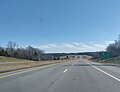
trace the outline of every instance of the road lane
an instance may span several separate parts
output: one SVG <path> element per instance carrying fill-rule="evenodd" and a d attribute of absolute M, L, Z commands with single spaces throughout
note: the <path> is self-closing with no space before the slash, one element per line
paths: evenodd
<path fill-rule="evenodd" d="M 108 73 L 111 74 L 119 79 L 120 79 L 120 67 L 118 67 L 115 65 L 107 64 L 94 62 L 91 62 L 87 60 L 83 60 L 86 61 L 94 66 L 95 64 L 96 67 L 101 69 L 102 70 L 103 70 Z"/>
<path fill-rule="evenodd" d="M 107 75 L 112 78 L 119 82 L 120 82 L 120 79 L 108 73 L 97 67 L 93 65 L 92 64 L 92 63 L 85 62 L 88 64 L 99 71 L 105 74 L 106 75 Z"/>
<path fill-rule="evenodd" d="M 92 67 L 88 64 L 87 64 L 82 61 L 80 62 L 79 62 L 73 66 L 72 66 L 70 70 L 68 70 L 64 76 L 59 80 L 55 83 L 55 85 L 50 88 L 48 92 L 119 92 L 120 90 L 120 82 L 118 81 L 116 81 L 108 76 L 105 75 Z"/>
<path fill-rule="evenodd" d="M 71 61 L 57 64 L 53 66 L 37 70 L 16 75 L 0 79 L 0 92 L 120 92 L 120 82 L 116 81 L 110 77 L 108 76 L 107 76 L 96 69 L 92 67 L 88 64 L 83 61 L 85 60 L 80 60 L 78 61 Z M 96 68 L 99 65 L 99 68 L 106 69 L 107 69 L 108 65 L 107 67 L 106 67 L 98 63 L 93 65 L 97 65 Z M 115 75 L 120 76 L 119 73 L 118 73 L 111 70 L 108 72 L 112 74 L 115 76 Z M 113 70 L 114 68 L 115 67 L 111 66 L 109 66 L 108 71 L 110 67 L 112 67 Z M 92 63 L 94 62 L 91 62 L 87 61 L 87 62 Z M 120 68 L 117 68 L 119 71 L 120 69 Z M 116 70 L 116 66 L 115 68 Z"/>
<path fill-rule="evenodd" d="M 0 92 L 9 92 L 7 91 L 12 92 L 44 92 L 55 82 L 63 75 L 63 71 L 67 68 L 71 67 L 69 66 L 63 66 L 67 64 L 67 65 L 71 65 L 69 64 L 74 63 L 74 61 L 70 61 L 68 62 L 60 63 L 50 67 L 41 69 L 39 70 L 28 72 L 20 74 L 19 74 L 12 76 L 0 79 Z"/>

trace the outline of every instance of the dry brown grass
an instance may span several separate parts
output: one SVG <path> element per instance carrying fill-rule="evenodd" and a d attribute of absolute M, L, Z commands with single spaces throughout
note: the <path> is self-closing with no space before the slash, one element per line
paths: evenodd
<path fill-rule="evenodd" d="M 34 62 L 36 61 L 30 62 L 22 62 L 24 61 L 20 62 L 11 63 L 7 64 L 9 63 L 5 64 L 0 64 L 0 73 L 11 71 L 22 69 L 34 67 L 46 65 L 58 63 L 65 62 L 65 60 L 53 60 L 51 61 L 40 61 L 36 62 L 38 61 Z"/>

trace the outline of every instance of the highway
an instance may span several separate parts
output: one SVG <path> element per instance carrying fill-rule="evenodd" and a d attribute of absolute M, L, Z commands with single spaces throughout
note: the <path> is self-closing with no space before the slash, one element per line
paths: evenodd
<path fill-rule="evenodd" d="M 91 62 L 87 60 L 81 59 L 82 60 L 67 61 L 67 62 L 51 65 L 43 66 L 31 69 L 26 69 L 8 73 L 0 74 L 0 92 L 120 92 L 120 68 L 113 65 L 96 63 L 95 62 Z"/>

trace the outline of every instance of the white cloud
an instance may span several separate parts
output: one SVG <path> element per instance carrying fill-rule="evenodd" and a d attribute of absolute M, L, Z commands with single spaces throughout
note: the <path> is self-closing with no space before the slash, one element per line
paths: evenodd
<path fill-rule="evenodd" d="M 44 52 L 51 53 L 57 53 L 72 52 L 91 52 L 100 51 L 104 51 L 108 45 L 114 42 L 115 41 L 107 41 L 103 42 L 96 43 L 92 42 L 87 43 L 79 42 L 74 42 L 68 43 L 54 44 L 55 43 L 51 44 L 42 44 L 37 46 L 33 45 L 31 46 L 41 49 L 46 51 Z"/>
<path fill-rule="evenodd" d="M 37 46 L 40 48 L 40 47 L 43 48 L 47 48 L 47 49 L 52 48 L 56 48 L 60 47 L 56 44 L 46 44 L 44 45 L 39 46 L 41 47 Z"/>
<path fill-rule="evenodd" d="M 110 44 L 114 42 L 115 41 L 104 41 L 106 42 L 93 43 L 95 42 L 90 43 L 92 42 L 88 43 L 79 42 L 81 43 L 77 42 L 66 43 L 56 44 L 44 44 L 36 47 L 42 49 L 43 49 L 47 52 L 57 52 L 55 53 L 60 52 L 60 53 L 67 52 L 89 52 L 100 51 L 104 51 L 106 49 L 106 45 L 107 47 L 109 43 Z"/>
<path fill-rule="evenodd" d="M 72 44 L 78 46 L 84 43 L 72 42 Z"/>
<path fill-rule="evenodd" d="M 76 48 L 73 44 L 69 43 L 64 43 L 60 46 L 63 48 L 67 48 L 71 49 L 72 48 Z"/>

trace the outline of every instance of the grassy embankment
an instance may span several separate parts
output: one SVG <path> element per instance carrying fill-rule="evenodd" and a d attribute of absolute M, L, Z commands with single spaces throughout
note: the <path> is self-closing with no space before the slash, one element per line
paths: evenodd
<path fill-rule="evenodd" d="M 38 61 L 27 60 L 14 58 L 0 56 L 0 64 L 1 62 L 0 67 L 0 73 L 11 71 L 22 69 L 34 67 L 46 65 L 58 63 L 66 61 L 64 60 L 58 60 L 44 61 L 40 61 L 36 62 Z M 9 62 L 11 63 L 8 63 Z"/>
<path fill-rule="evenodd" d="M 102 61 L 106 62 L 104 63 L 109 63 L 120 64 L 120 57 L 116 57 L 114 58 L 110 58 Z"/>
<path fill-rule="evenodd" d="M 116 64 L 120 64 L 120 57 L 117 57 L 113 58 L 105 59 L 101 60 L 100 58 L 94 58 L 90 60 L 101 63 L 107 63 Z"/>
<path fill-rule="evenodd" d="M 30 60 L 28 60 L 15 58 L 8 57 L 0 56 L 0 62 L 33 62 Z"/>

